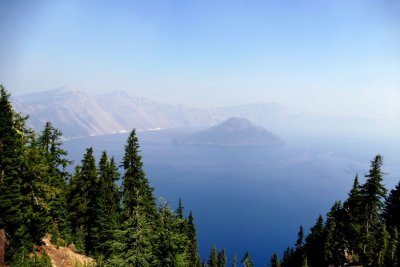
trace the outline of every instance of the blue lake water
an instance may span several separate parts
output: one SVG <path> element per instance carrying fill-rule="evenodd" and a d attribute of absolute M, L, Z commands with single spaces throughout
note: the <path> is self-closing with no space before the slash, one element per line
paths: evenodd
<path fill-rule="evenodd" d="M 269 262 L 270 255 L 275 251 L 281 254 L 285 248 L 295 242 L 299 225 L 303 225 L 306 232 L 314 223 L 319 214 L 325 215 L 335 200 L 343 200 L 351 186 L 356 173 L 362 176 L 368 172 L 369 163 L 376 154 L 380 153 L 385 156 L 386 186 L 391 189 L 400 179 L 400 143 L 386 140 L 377 142 L 347 138 L 285 136 L 285 146 L 231 146 L 175 145 L 171 144 L 171 138 L 181 133 L 182 130 L 143 131 L 138 133 L 145 169 L 157 197 L 162 197 L 175 209 L 178 198 L 182 198 L 186 211 L 193 210 L 197 229 L 200 254 L 203 259 L 207 259 L 210 250 L 213 245 L 227 250 L 229 263 L 236 252 L 239 260 L 248 250 L 257 267 Z M 98 156 L 104 149 L 120 161 L 128 134 L 116 134 L 65 141 L 65 147 L 69 153 L 69 157 L 79 164 L 86 147 L 92 146 Z"/>

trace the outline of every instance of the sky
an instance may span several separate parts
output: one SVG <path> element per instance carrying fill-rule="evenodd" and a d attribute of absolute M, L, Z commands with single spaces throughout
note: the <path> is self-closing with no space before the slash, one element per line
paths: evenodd
<path fill-rule="evenodd" d="M 400 123 L 400 0 L 286 0 L 240 1 L 232 0 L 110 1 L 72 0 L 34 1 L 6 0 L 0 2 L 0 81 L 14 96 L 66 86 L 94 95 L 123 89 L 134 95 L 168 103 L 199 107 L 213 107 L 265 102 L 277 102 L 289 108 L 331 115 L 348 115 L 395 120 Z"/>

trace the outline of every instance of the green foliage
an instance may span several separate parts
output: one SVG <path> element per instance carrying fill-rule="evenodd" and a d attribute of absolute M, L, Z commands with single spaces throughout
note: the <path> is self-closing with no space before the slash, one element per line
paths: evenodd
<path fill-rule="evenodd" d="M 114 232 L 114 237 L 111 246 L 112 252 L 110 262 L 110 266 L 158 266 L 157 264 L 153 264 L 156 260 L 153 249 L 153 234 L 146 217 L 140 209 L 135 209 L 126 221 L 122 223 L 122 227 Z"/>
<path fill-rule="evenodd" d="M 186 232 L 182 231 L 181 225 L 185 222 L 178 214 L 175 216 L 167 204 L 162 202 L 159 208 L 159 212 L 161 221 L 159 230 L 158 239 L 158 243 L 159 245 L 156 251 L 156 255 L 159 260 L 159 264 L 162 266 L 189 266 L 188 241 L 189 241 Z"/>
<path fill-rule="evenodd" d="M 44 129 L 38 138 L 38 148 L 43 155 L 46 161 L 47 169 L 47 178 L 44 182 L 45 186 L 43 186 L 44 196 L 44 200 L 48 205 L 48 210 L 50 218 L 50 226 L 51 224 L 50 232 L 53 237 L 57 236 L 57 240 L 54 240 L 54 244 L 58 244 L 58 237 L 67 240 L 71 240 L 71 225 L 68 217 L 67 200 L 67 185 L 66 180 L 69 175 L 66 171 L 66 167 L 72 162 L 64 158 L 67 154 L 67 152 L 61 148 L 62 143 L 61 141 L 62 133 L 49 122 L 46 122 Z"/>
<path fill-rule="evenodd" d="M 395 189 L 391 190 L 385 202 L 385 205 L 383 215 L 384 218 L 388 227 L 393 229 L 395 228 L 400 229 L 400 182 L 396 185 Z"/>
<path fill-rule="evenodd" d="M 216 245 L 214 245 L 211 250 L 208 261 L 208 266 L 211 267 L 218 267 L 218 261 L 217 250 L 215 246 Z"/>
<path fill-rule="evenodd" d="M 96 226 L 95 223 L 97 216 L 97 198 L 99 194 L 97 184 L 97 170 L 92 148 L 88 148 L 82 161 L 82 166 L 76 168 L 75 174 L 70 183 L 68 193 L 69 207 L 69 215 L 71 222 L 73 236 L 81 238 L 81 236 L 77 235 L 78 230 L 83 231 L 85 235 L 84 248 L 86 253 L 93 253 L 94 249 L 94 239 L 99 230 Z M 74 243 L 76 243 L 77 239 L 73 239 Z"/>
<path fill-rule="evenodd" d="M 383 158 L 378 154 L 371 163 L 371 165 L 368 176 L 366 175 L 367 180 L 360 190 L 363 198 L 362 202 L 363 220 L 363 230 L 361 234 L 362 242 L 362 252 L 361 257 L 363 262 L 367 265 L 372 265 L 379 266 L 379 256 L 381 253 L 381 244 L 378 244 L 377 240 L 382 232 L 383 223 L 381 219 L 383 208 L 383 200 L 386 194 L 386 190 L 382 184 L 383 174 L 381 168 L 383 164 Z"/>
<path fill-rule="evenodd" d="M 237 257 L 236 253 L 233 257 L 232 262 L 232 267 L 237 267 Z"/>
<path fill-rule="evenodd" d="M 222 249 L 218 252 L 218 267 L 226 267 L 227 263 L 227 257 L 225 253 L 225 251 L 226 250 Z"/>
<path fill-rule="evenodd" d="M 153 194 L 153 190 L 150 186 L 143 169 L 143 164 L 141 160 L 139 145 L 135 130 L 133 130 L 130 135 L 125 146 L 125 154 L 123 160 L 123 165 L 125 172 L 122 183 L 122 201 L 123 205 L 122 216 L 123 223 L 121 228 L 114 231 L 114 240 L 111 245 L 112 254 L 111 259 L 111 266 L 117 266 L 123 262 L 128 265 L 137 266 L 156 266 L 164 259 L 156 258 L 155 244 L 162 245 L 157 241 L 157 227 L 159 224 L 159 215 L 158 215 Z"/>
<path fill-rule="evenodd" d="M 397 228 L 395 228 L 391 231 L 389 241 L 385 255 L 385 266 L 390 267 L 398 266 L 398 259 L 399 240 Z"/>
<path fill-rule="evenodd" d="M 300 229 L 295 250 L 287 248 L 281 262 L 281 267 L 304 266 L 336 266 L 351 265 L 374 266 L 397 266 L 399 258 L 398 233 L 397 228 L 400 198 L 400 183 L 390 194 L 384 204 L 386 190 L 382 183 L 384 173 L 382 171 L 383 161 L 381 156 L 377 155 L 371 163 L 370 170 L 364 185 L 360 185 L 356 175 L 352 188 L 343 204 L 338 200 L 327 215 L 325 225 L 321 215 L 305 240 L 303 257 L 300 263 L 299 251 L 302 247 L 302 229 Z"/>
<path fill-rule="evenodd" d="M 200 260 L 198 255 L 196 227 L 195 225 L 193 215 L 191 210 L 190 212 L 187 223 L 187 230 L 188 242 L 189 242 L 188 246 L 189 262 L 191 266 L 199 266 L 200 264 Z"/>
<path fill-rule="evenodd" d="M 93 246 L 91 254 L 96 255 L 100 258 L 109 257 L 110 253 L 109 241 L 112 237 L 114 229 L 116 229 L 118 224 L 120 209 L 120 200 L 118 188 L 115 183 L 119 177 L 113 158 L 110 160 L 106 152 L 103 152 L 99 163 L 98 172 L 99 176 L 96 182 L 96 190 L 93 190 L 95 195 L 93 197 L 93 216 L 92 233 L 93 231 L 92 242 Z"/>
<path fill-rule="evenodd" d="M 268 266 L 273 267 L 279 267 L 281 266 L 277 255 L 276 253 L 272 253 L 274 254 L 272 255 L 270 261 L 270 265 Z"/>
<path fill-rule="evenodd" d="M 49 220 L 47 203 L 44 201 L 43 186 L 47 176 L 47 167 L 43 158 L 37 148 L 37 143 L 34 135 L 31 130 L 25 128 L 25 118 L 14 112 L 9 100 L 9 95 L 6 91 L 3 86 L 0 86 L 0 198 L 0 228 L 4 228 L 9 238 L 9 242 L 6 253 L 6 258 L 11 259 L 21 249 L 30 252 L 35 244 L 39 244 L 47 229 Z"/>
<path fill-rule="evenodd" d="M 35 253 L 30 252 L 22 248 L 13 256 L 13 258 L 10 264 L 11 267 L 52 267 L 51 261 L 49 257 L 48 257 L 46 253 L 44 253 L 41 255 L 35 252 Z"/>
<path fill-rule="evenodd" d="M 254 264 L 251 258 L 249 253 L 247 252 L 246 252 L 241 262 L 244 266 L 245 267 L 254 267 Z"/>
<path fill-rule="evenodd" d="M 153 188 L 149 184 L 144 172 L 142 160 L 140 154 L 140 149 L 135 129 L 134 129 L 129 136 L 125 148 L 125 154 L 123 160 L 123 166 L 125 173 L 123 177 L 122 188 L 123 216 L 128 219 L 138 206 L 145 210 L 145 215 L 152 217 L 151 219 L 155 220 L 157 216 L 156 211 L 155 199 L 153 195 Z"/>
<path fill-rule="evenodd" d="M 308 265 L 312 267 L 325 266 L 326 264 L 324 259 L 325 233 L 324 224 L 322 216 L 320 215 L 317 220 L 316 224 L 312 227 L 309 234 L 306 238 L 305 251 L 308 261 Z"/>

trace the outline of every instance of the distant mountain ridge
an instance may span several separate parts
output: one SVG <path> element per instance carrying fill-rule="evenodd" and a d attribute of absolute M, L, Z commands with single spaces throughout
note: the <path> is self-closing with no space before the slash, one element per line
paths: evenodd
<path fill-rule="evenodd" d="M 248 120 L 249 119 L 233 117 L 206 130 L 194 133 L 188 134 L 184 136 L 173 139 L 173 143 L 178 144 L 198 144 L 205 145 L 203 144 L 212 145 L 283 145 L 283 140 L 274 134 L 261 127 L 257 126 Z"/>
<path fill-rule="evenodd" d="M 97 96 L 90 96 L 82 92 L 63 87 L 58 89 L 15 97 L 13 99 L 16 110 L 25 114 L 30 114 L 29 122 L 33 128 L 40 130 L 46 121 L 51 121 L 57 127 L 61 129 L 66 137 L 77 137 L 112 133 L 124 131 L 128 131 L 133 128 L 141 129 L 195 127 L 207 127 L 220 122 L 230 117 L 248 117 L 252 119 L 260 114 L 265 117 L 264 124 L 273 124 L 274 119 L 284 120 L 292 112 L 275 103 L 247 105 L 233 107 L 208 109 L 192 108 L 181 105 L 171 105 L 132 96 L 123 91 L 117 91 Z"/>
<path fill-rule="evenodd" d="M 132 130 L 132 128 L 141 129 L 168 128 L 197 127 L 209 127 L 232 117 L 246 118 L 261 126 L 274 131 L 298 131 L 303 128 L 309 131 L 322 130 L 328 132 L 334 130 L 346 129 L 346 127 L 370 127 L 372 121 L 348 118 L 322 116 L 304 112 L 297 112 L 284 107 L 276 103 L 266 103 L 214 108 L 193 108 L 180 105 L 174 105 L 162 103 L 148 99 L 135 97 L 123 91 L 114 91 L 103 95 L 93 96 L 65 87 L 57 89 L 15 97 L 13 97 L 13 103 L 17 111 L 23 114 L 30 114 L 29 124 L 36 130 L 41 130 L 46 121 L 50 121 L 63 132 L 66 138 L 100 135 Z"/>

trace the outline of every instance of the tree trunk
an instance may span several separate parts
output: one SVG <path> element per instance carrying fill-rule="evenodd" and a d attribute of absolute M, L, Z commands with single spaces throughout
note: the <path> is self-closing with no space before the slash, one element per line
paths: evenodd
<path fill-rule="evenodd" d="M 5 231 L 4 229 L 0 229 L 0 267 L 5 266 L 5 258 L 4 258 L 6 242 L 6 236 Z"/>

